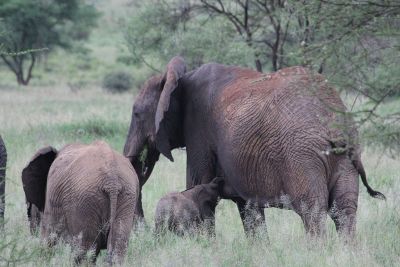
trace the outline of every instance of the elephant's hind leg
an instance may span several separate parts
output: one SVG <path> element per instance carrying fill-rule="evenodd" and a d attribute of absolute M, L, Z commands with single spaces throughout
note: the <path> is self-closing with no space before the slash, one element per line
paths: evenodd
<path fill-rule="evenodd" d="M 116 262 L 118 264 L 122 264 L 125 255 L 127 250 L 131 230 L 133 227 L 134 221 L 134 209 L 135 205 L 130 198 L 118 197 L 118 206 L 115 219 L 110 227 L 108 235 L 107 245 L 108 257 L 107 261 L 110 263 Z"/>
<path fill-rule="evenodd" d="M 87 225 L 84 232 L 82 232 L 76 236 L 74 236 L 75 250 L 76 248 L 74 260 L 75 264 L 81 264 L 83 260 L 87 260 L 90 262 L 95 263 L 97 257 L 100 251 L 102 239 L 104 234 L 99 230 L 91 225 Z"/>
<path fill-rule="evenodd" d="M 307 169 L 302 166 L 297 169 L 298 171 L 291 174 L 288 178 L 289 182 L 286 187 L 286 191 L 291 201 L 291 206 L 297 214 L 299 214 L 303 222 L 307 234 L 311 237 L 325 237 L 326 233 L 326 221 L 328 206 L 328 191 L 324 172 L 319 169 L 314 165 L 306 164 Z"/>
<path fill-rule="evenodd" d="M 300 215 L 304 225 L 307 234 L 313 237 L 325 237 L 326 233 L 326 225 L 327 205 L 327 201 L 319 200 L 313 200 L 309 201 L 301 201 L 300 205 L 300 209 L 298 211 L 299 215 Z"/>
<path fill-rule="evenodd" d="M 243 225 L 245 233 L 248 237 L 254 237 L 259 230 L 263 228 L 266 229 L 265 216 L 264 212 L 264 208 L 257 205 L 253 203 L 247 202 L 242 199 L 235 199 L 239 212 Z"/>
<path fill-rule="evenodd" d="M 358 174 L 349 159 L 346 158 L 340 162 L 343 164 L 338 164 L 338 169 L 336 173 L 338 176 L 337 182 L 330 192 L 329 213 L 335 224 L 338 233 L 345 239 L 350 241 L 354 239 L 356 227 L 356 216 L 358 201 L 358 192 L 359 188 L 358 181 Z"/>

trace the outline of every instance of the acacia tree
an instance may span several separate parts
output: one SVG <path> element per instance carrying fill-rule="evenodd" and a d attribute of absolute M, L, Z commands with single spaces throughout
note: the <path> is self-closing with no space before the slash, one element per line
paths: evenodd
<path fill-rule="evenodd" d="M 266 57 L 270 60 L 274 71 L 280 69 L 283 64 L 284 47 L 288 38 L 290 22 L 292 12 L 283 13 L 287 9 L 285 0 L 270 1 L 264 0 L 236 0 L 232 1 L 216 0 L 200 0 L 199 6 L 211 16 L 219 16 L 224 18 L 232 24 L 238 33 L 245 41 L 248 46 L 254 50 L 255 66 L 258 71 L 262 72 L 262 66 Z M 266 56 L 262 60 L 262 55 Z"/>
<path fill-rule="evenodd" d="M 32 72 L 37 60 L 41 53 L 33 53 L 39 50 L 46 49 L 50 50 L 55 47 L 68 47 L 74 39 L 86 38 L 91 27 L 95 25 L 97 14 L 93 6 L 86 4 L 82 1 L 76 0 L 54 0 L 46 1 L 42 0 L 38 1 L 24 0 L 3 0 L 0 5 L 0 15 L 5 33 L 0 38 L 3 52 L 1 58 L 8 68 L 15 74 L 18 84 L 23 85 L 27 85 L 32 77 Z"/>
<path fill-rule="evenodd" d="M 208 15 L 203 14 L 195 2 L 174 0 L 149 0 L 136 3 L 135 4 L 125 32 L 126 43 L 133 57 L 134 64 L 141 64 L 145 65 L 153 71 L 158 71 L 172 57 L 179 54 L 185 57 L 189 67 L 196 67 L 207 62 L 214 61 L 226 64 L 238 64 L 248 66 L 252 65 L 254 53 L 249 48 L 241 38 L 237 38 L 235 31 L 230 23 L 220 18 L 214 18 L 210 19 Z M 220 51 L 222 47 L 225 51 Z"/>

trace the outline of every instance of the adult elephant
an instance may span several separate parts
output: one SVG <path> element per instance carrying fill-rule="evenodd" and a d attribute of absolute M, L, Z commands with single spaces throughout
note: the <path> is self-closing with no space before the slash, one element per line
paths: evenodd
<path fill-rule="evenodd" d="M 0 136 L 0 223 L 1 225 L 4 221 L 5 203 L 5 193 L 6 173 L 7 153 L 5 145 L 1 135 Z"/>
<path fill-rule="evenodd" d="M 60 236 L 68 242 L 74 242 L 80 250 L 75 260 L 79 262 L 89 249 L 94 249 L 96 257 L 101 249 L 107 248 L 110 262 L 115 257 L 121 262 L 126 251 L 130 232 L 132 228 L 138 194 L 138 178 L 129 161 L 124 157 L 110 148 L 106 143 L 99 141 L 89 145 L 77 144 L 67 145 L 59 151 L 52 147 L 44 147 L 37 152 L 22 172 L 22 180 L 28 206 L 28 219 L 37 221 L 32 226 L 38 221 L 41 227 L 41 237 L 52 246 Z M 37 210 L 42 214 L 39 218 Z"/>
<path fill-rule="evenodd" d="M 336 225 L 337 230 L 354 236 L 358 195 L 358 175 L 372 197 L 385 198 L 382 194 L 374 190 L 368 185 L 364 169 L 360 159 L 360 150 L 357 140 L 357 132 L 338 94 L 328 85 L 322 76 L 302 67 L 291 67 L 267 75 L 248 69 L 217 64 L 207 64 L 187 73 L 184 60 L 177 56 L 169 62 L 165 75 L 151 77 L 141 90 L 133 106 L 131 123 L 123 154 L 128 157 L 139 174 L 141 187 L 146 182 L 160 153 L 172 161 L 171 149 L 186 146 L 187 158 L 186 184 L 188 188 L 198 184 L 208 183 L 216 176 L 226 177 L 223 198 L 231 199 L 236 202 L 247 234 L 265 221 L 263 208 L 268 206 L 290 208 L 301 216 L 307 232 L 319 235 L 323 229 L 327 211 L 336 211 L 330 213 Z M 139 206 L 142 216 L 144 211 Z"/>

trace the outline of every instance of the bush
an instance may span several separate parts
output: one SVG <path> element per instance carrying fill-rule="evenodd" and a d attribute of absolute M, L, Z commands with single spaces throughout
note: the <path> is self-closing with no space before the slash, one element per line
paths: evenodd
<path fill-rule="evenodd" d="M 109 73 L 104 77 L 102 87 L 111 92 L 118 93 L 123 92 L 128 90 L 132 87 L 133 81 L 132 77 L 129 73 L 122 71 L 116 71 L 118 72 L 113 72 Z"/>

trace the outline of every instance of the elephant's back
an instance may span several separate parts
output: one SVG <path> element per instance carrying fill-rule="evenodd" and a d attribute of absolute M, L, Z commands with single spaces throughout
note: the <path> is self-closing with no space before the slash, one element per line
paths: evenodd
<path fill-rule="evenodd" d="M 83 180 L 78 177 L 102 176 L 106 176 L 108 175 L 120 177 L 125 180 L 128 179 L 137 180 L 137 176 L 128 159 L 127 159 L 119 153 L 115 151 L 106 143 L 102 141 L 96 141 L 89 145 L 77 144 L 68 145 L 61 149 L 57 157 L 53 163 L 50 170 L 50 175 L 55 174 L 61 178 L 66 176 L 75 177 L 70 179 L 76 179 Z M 90 179 L 85 179 L 81 182 L 90 181 Z"/>
<path fill-rule="evenodd" d="M 319 74 L 315 74 L 306 68 L 300 67 L 292 67 L 283 69 L 274 73 L 269 73 L 265 74 L 259 73 L 249 77 L 248 73 L 243 70 L 237 71 L 235 81 L 226 86 L 217 100 L 217 110 L 223 123 L 229 126 L 250 117 L 259 121 L 268 120 L 291 121 L 307 121 L 311 124 L 325 124 L 329 121 L 335 120 L 337 113 L 343 113 L 346 109 L 337 92 L 331 87 L 327 83 L 323 76 Z"/>

